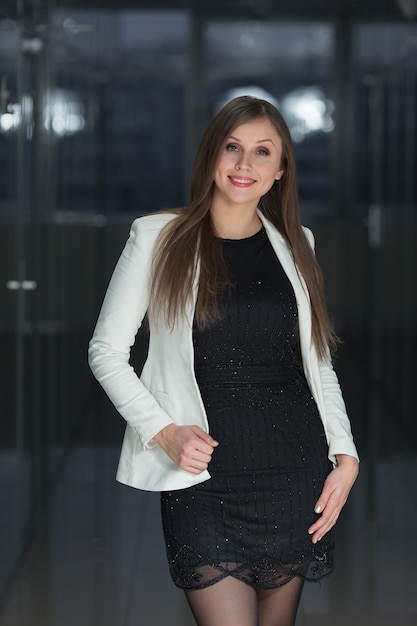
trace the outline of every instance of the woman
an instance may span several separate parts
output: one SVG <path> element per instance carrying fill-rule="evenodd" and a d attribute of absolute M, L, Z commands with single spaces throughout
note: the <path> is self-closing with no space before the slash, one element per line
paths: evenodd
<path fill-rule="evenodd" d="M 304 580 L 320 580 L 332 571 L 333 535 L 332 530 L 357 475 L 358 459 L 339 386 L 328 355 L 337 342 L 325 309 L 320 271 L 314 256 L 312 234 L 300 225 L 293 147 L 288 129 L 280 113 L 268 102 L 245 96 L 232 100 L 215 116 L 203 137 L 193 171 L 189 206 L 181 210 L 136 219 L 108 289 L 90 347 L 90 366 L 127 424 L 117 477 L 121 482 L 143 489 L 161 491 L 162 521 L 173 583 L 183 588 L 199 626 L 291 626 L 294 622 Z M 146 312 L 149 320 L 149 352 L 140 380 L 129 365 L 129 351 Z"/>

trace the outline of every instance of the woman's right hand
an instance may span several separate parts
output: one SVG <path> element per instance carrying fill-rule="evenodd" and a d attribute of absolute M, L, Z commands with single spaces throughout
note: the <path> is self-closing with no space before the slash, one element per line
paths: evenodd
<path fill-rule="evenodd" d="M 197 425 L 187 426 L 179 426 L 171 423 L 155 435 L 153 439 L 164 451 L 180 468 L 193 474 L 199 474 L 208 468 L 214 449 L 220 444 Z"/>

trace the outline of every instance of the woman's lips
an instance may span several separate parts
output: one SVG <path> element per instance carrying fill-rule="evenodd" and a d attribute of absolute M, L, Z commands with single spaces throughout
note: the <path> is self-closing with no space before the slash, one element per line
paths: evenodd
<path fill-rule="evenodd" d="M 232 184 L 238 187 L 248 187 L 255 183 L 255 180 L 250 178 L 234 176 L 229 176 L 229 180 L 230 180 Z"/>

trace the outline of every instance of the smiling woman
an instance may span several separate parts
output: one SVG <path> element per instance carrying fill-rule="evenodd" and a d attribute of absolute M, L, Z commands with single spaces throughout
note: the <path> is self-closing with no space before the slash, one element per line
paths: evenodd
<path fill-rule="evenodd" d="M 128 423 L 117 478 L 136 488 L 161 491 L 161 512 L 170 571 L 174 583 L 184 590 L 198 626 L 293 626 L 304 581 L 316 581 L 332 572 L 334 539 L 332 530 L 357 475 L 358 461 L 340 388 L 330 360 L 329 348 L 335 341 L 324 304 L 320 270 L 313 254 L 313 235 L 300 225 L 293 149 L 288 128 L 277 109 L 264 100 L 243 96 L 230 101 L 212 120 L 201 141 L 192 176 L 190 203 L 184 209 L 136 219 L 127 245 L 114 272 L 90 346 L 90 364 L 97 378 Z M 129 365 L 130 347 L 147 311 L 150 335 L 148 356 L 140 380 Z"/>

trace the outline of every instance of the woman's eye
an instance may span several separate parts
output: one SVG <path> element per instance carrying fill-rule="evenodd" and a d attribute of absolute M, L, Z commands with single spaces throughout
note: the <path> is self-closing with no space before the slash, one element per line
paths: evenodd
<path fill-rule="evenodd" d="M 227 144 L 226 147 L 226 151 L 235 152 L 236 152 L 240 151 L 240 147 L 235 144 Z M 263 156 L 268 156 L 270 153 L 268 149 L 263 148 L 259 148 L 256 150 L 256 154 Z"/>

